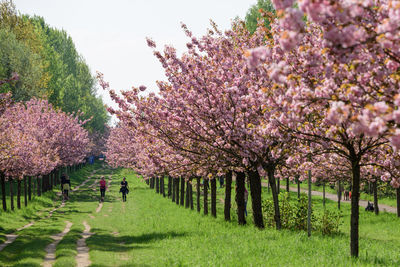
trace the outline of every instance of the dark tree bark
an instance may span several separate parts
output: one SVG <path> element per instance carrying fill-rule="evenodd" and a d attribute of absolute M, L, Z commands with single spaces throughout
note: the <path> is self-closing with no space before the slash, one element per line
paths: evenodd
<path fill-rule="evenodd" d="M 204 215 L 208 215 L 208 186 L 206 186 L 206 179 L 203 178 L 203 188 L 204 194 L 203 205 Z"/>
<path fill-rule="evenodd" d="M 214 179 L 211 179 L 211 214 L 214 218 L 215 217 L 217 216 L 216 205 L 216 178 L 212 178 Z"/>
<path fill-rule="evenodd" d="M 179 195 L 180 191 L 179 187 L 179 183 L 180 179 L 178 178 L 176 178 L 175 188 L 176 194 L 176 204 L 179 205 L 179 199 L 180 201 Z"/>
<path fill-rule="evenodd" d="M 231 195 L 232 177 L 232 171 L 228 171 L 225 177 L 226 179 L 225 192 L 224 211 L 225 222 L 226 221 L 230 221 L 231 219 L 230 215 L 231 205 Z"/>
<path fill-rule="evenodd" d="M 186 194 L 185 199 L 186 197 L 185 202 L 185 208 L 189 208 L 190 200 L 190 195 L 189 197 L 190 192 L 189 185 L 189 180 L 187 180 L 186 183 Z"/>
<path fill-rule="evenodd" d="M 41 196 L 41 189 L 40 191 L 41 187 L 42 178 L 37 177 L 36 179 L 37 187 L 37 196 Z"/>
<path fill-rule="evenodd" d="M 176 179 L 172 178 L 171 177 L 172 185 L 171 183 L 172 195 L 172 202 L 175 202 L 176 192 L 176 188 L 175 183 L 176 185 Z"/>
<path fill-rule="evenodd" d="M 245 213 L 245 202 L 244 198 L 245 186 L 245 173 L 243 172 L 237 172 L 236 179 L 236 195 L 235 197 L 238 209 L 237 208 L 238 218 L 238 225 L 242 225 L 246 224 Z"/>
<path fill-rule="evenodd" d="M 374 211 L 376 215 L 379 215 L 378 197 L 377 192 L 377 179 L 375 179 L 375 181 L 373 183 L 373 188 L 374 204 Z"/>
<path fill-rule="evenodd" d="M 49 190 L 52 190 L 53 188 L 53 176 L 54 172 L 51 172 L 49 175 Z"/>
<path fill-rule="evenodd" d="M 197 212 L 200 212 L 201 211 L 200 202 L 200 179 L 201 179 L 200 177 L 196 177 L 196 194 L 197 208 Z"/>
<path fill-rule="evenodd" d="M 397 203 L 397 216 L 400 217 L 400 187 L 396 189 Z"/>
<path fill-rule="evenodd" d="M 165 183 L 164 185 L 165 180 L 163 175 L 160 179 L 161 179 L 161 184 L 160 182 L 161 186 L 161 191 L 163 192 L 161 192 L 164 198 L 166 197 L 165 188 Z"/>
<path fill-rule="evenodd" d="M 286 180 L 286 190 L 289 194 L 290 190 L 290 184 L 289 177 L 287 177 Z"/>
<path fill-rule="evenodd" d="M 352 186 L 351 209 L 351 231 L 350 235 L 351 239 L 350 241 L 351 257 L 359 257 L 359 197 L 360 191 L 359 193 L 360 187 L 360 169 L 359 160 L 354 157 L 356 156 L 351 156 L 352 168 Z"/>
<path fill-rule="evenodd" d="M 150 185 L 149 179 L 146 179 L 145 181 L 147 185 Z"/>
<path fill-rule="evenodd" d="M 192 182 L 192 178 L 190 178 L 189 183 L 189 192 L 190 190 L 189 194 L 190 208 L 192 210 L 194 209 L 193 200 L 193 189 Z"/>
<path fill-rule="evenodd" d="M 338 203 L 338 208 L 340 211 L 341 205 L 340 207 L 341 201 L 341 194 L 342 196 L 341 191 L 341 183 L 339 179 L 338 184 L 338 189 L 337 193 Z"/>
<path fill-rule="evenodd" d="M 32 190 L 31 186 L 32 188 L 32 179 L 30 175 L 28 178 L 28 200 L 31 201 L 31 196 L 32 192 L 31 188 Z"/>
<path fill-rule="evenodd" d="M 273 165 L 269 165 L 267 168 L 268 178 L 270 185 L 272 193 L 274 206 L 274 218 L 276 225 L 276 229 L 279 230 L 281 229 L 281 219 L 280 215 L 279 202 L 277 189 L 274 175 L 275 171 L 275 167 Z"/>
<path fill-rule="evenodd" d="M 5 176 L 1 171 L 0 174 L 1 181 L 2 197 L 2 201 L 3 211 L 7 211 L 6 196 L 6 191 L 5 180 Z"/>
<path fill-rule="evenodd" d="M 17 208 L 20 209 L 21 209 L 21 180 L 19 179 L 17 179 Z"/>
<path fill-rule="evenodd" d="M 13 179 L 9 179 L 10 193 L 10 205 L 12 212 L 14 209 L 14 192 Z"/>
<path fill-rule="evenodd" d="M 36 193 L 37 195 L 37 179 L 39 178 L 35 177 L 37 178 L 33 178 L 33 185 L 32 190 L 33 188 L 32 192 L 32 194 L 34 197 Z"/>
<path fill-rule="evenodd" d="M 277 179 L 277 192 L 279 195 L 280 191 L 280 179 Z"/>
<path fill-rule="evenodd" d="M 326 196 L 325 191 L 325 182 L 323 182 L 323 206 L 325 209 L 326 201 L 326 197 L 325 194 Z"/>
<path fill-rule="evenodd" d="M 180 197 L 181 195 L 180 201 L 180 205 L 182 206 L 184 205 L 185 195 L 185 180 L 182 176 L 180 179 L 181 183 L 181 190 Z"/>
<path fill-rule="evenodd" d="M 168 198 L 171 197 L 171 193 L 172 189 L 171 191 L 172 187 L 171 189 L 172 185 L 171 187 L 172 179 L 169 175 L 168 177 Z"/>
<path fill-rule="evenodd" d="M 300 199 L 300 183 L 298 175 L 296 178 L 297 186 L 297 198 Z"/>
<path fill-rule="evenodd" d="M 24 204 L 26 208 L 28 203 L 27 196 L 27 179 L 28 178 L 24 177 Z"/>
<path fill-rule="evenodd" d="M 250 181 L 250 187 L 252 203 L 252 207 L 254 223 L 257 228 L 263 229 L 264 227 L 263 216 L 262 212 L 261 185 L 261 178 L 257 170 L 249 170 L 248 173 Z"/>
<path fill-rule="evenodd" d="M 156 193 L 158 194 L 160 192 L 159 189 L 159 177 L 157 177 L 155 178 L 156 186 Z"/>

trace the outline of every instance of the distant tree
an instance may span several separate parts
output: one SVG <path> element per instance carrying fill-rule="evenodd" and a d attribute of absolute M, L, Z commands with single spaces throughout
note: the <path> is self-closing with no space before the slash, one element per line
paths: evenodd
<path fill-rule="evenodd" d="M 262 18 L 262 14 L 261 11 L 264 12 L 270 12 L 274 14 L 275 14 L 275 10 L 270 0 L 258 0 L 256 4 L 252 5 L 250 9 L 247 12 L 245 19 L 246 27 L 250 32 L 250 33 L 254 33 L 257 28 L 258 20 Z M 270 27 L 270 23 L 268 19 L 264 19 L 264 25 L 268 28 Z"/>

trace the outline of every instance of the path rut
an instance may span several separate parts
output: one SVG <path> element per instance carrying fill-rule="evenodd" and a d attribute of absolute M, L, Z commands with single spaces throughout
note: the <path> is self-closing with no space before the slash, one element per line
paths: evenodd
<path fill-rule="evenodd" d="M 82 234 L 82 238 L 80 238 L 77 242 L 77 255 L 75 259 L 76 259 L 77 267 L 85 267 L 90 265 L 91 263 L 89 255 L 89 249 L 86 244 L 86 239 L 92 235 L 92 233 L 90 233 L 90 224 L 89 226 L 85 220 L 83 224 L 85 228 Z"/>
<path fill-rule="evenodd" d="M 74 225 L 70 222 L 68 220 L 65 229 L 61 233 L 51 236 L 51 237 L 54 241 L 45 248 L 46 254 L 44 261 L 42 264 L 42 266 L 47 267 L 51 267 L 53 264 L 56 258 L 55 251 L 56 253 L 56 248 L 58 244 L 62 239 L 70 230 L 72 225 Z"/>

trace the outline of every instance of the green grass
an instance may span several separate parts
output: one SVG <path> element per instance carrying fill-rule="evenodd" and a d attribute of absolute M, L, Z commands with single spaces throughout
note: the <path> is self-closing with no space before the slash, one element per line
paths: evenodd
<path fill-rule="evenodd" d="M 42 220 L 30 228 L 23 230 L 17 240 L 0 253 L 0 266 L 39 266 L 43 259 L 45 246 L 51 242 L 50 235 L 62 231 L 67 220 L 73 222 L 71 230 L 57 246 L 55 266 L 75 266 L 76 244 L 84 228 L 82 222 L 87 221 L 94 235 L 85 240 L 90 249 L 91 266 L 280 266 L 400 266 L 400 234 L 399 219 L 393 214 L 383 212 L 379 216 L 360 210 L 360 259 L 354 259 L 349 256 L 349 224 L 350 206 L 346 203 L 342 204 L 343 220 L 339 235 L 325 236 L 314 232 L 310 239 L 306 233 L 286 230 L 279 231 L 269 228 L 258 230 L 252 225 L 251 200 L 249 196 L 247 223 L 245 226 L 238 226 L 233 203 L 231 222 L 225 222 L 223 216 L 223 204 L 219 199 L 224 197 L 224 188 L 220 189 L 217 182 L 217 218 L 196 213 L 196 193 L 193 194 L 195 210 L 187 209 L 156 193 L 130 171 L 120 169 L 114 171 L 111 187 L 107 194 L 102 210 L 96 214 L 99 191 L 88 188 L 94 180 L 89 181 L 82 190 L 71 194 L 71 200 L 48 221 Z M 126 176 L 130 186 L 130 192 L 126 203 L 121 202 L 118 185 L 123 176 Z M 322 212 L 322 198 L 313 197 L 315 212 Z M 109 174 L 112 170 L 102 169 L 95 175 L 99 176 Z M 327 209 L 336 209 L 336 203 L 327 200 Z M 86 179 L 85 175 L 76 174 L 75 181 L 82 181 Z M 263 190 L 263 198 L 271 198 L 267 190 Z M 292 193 L 294 202 L 296 194 Z"/>

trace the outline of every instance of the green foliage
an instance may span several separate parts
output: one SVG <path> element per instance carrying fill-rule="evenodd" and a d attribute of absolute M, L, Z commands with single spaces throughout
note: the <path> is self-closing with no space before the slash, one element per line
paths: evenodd
<path fill-rule="evenodd" d="M 78 53 L 71 37 L 63 30 L 58 30 L 47 25 L 43 18 L 35 16 L 19 15 L 14 4 L 10 1 L 5 0 L 0 2 L 0 78 L 10 77 L 12 72 L 17 72 L 20 78 L 17 82 L 0 87 L 0 92 L 12 92 L 14 101 L 26 101 L 33 97 L 46 98 L 57 108 L 70 113 L 85 112 L 81 116 L 82 120 L 92 119 L 84 126 L 91 132 L 104 132 L 104 128 L 109 119 L 108 115 L 101 98 L 96 95 L 96 82 L 83 58 Z"/>
<path fill-rule="evenodd" d="M 265 12 L 271 12 L 275 14 L 275 10 L 270 0 L 258 0 L 256 5 L 251 6 L 251 7 L 247 12 L 245 19 L 246 26 L 250 33 L 254 33 L 257 29 L 258 21 L 261 17 L 260 9 L 261 9 Z M 270 22 L 266 19 L 264 19 L 264 24 L 268 29 L 270 26 Z"/>
<path fill-rule="evenodd" d="M 279 194 L 279 204 L 282 228 L 297 231 L 307 231 L 308 202 L 308 198 L 304 195 L 301 195 L 300 199 L 291 200 L 290 195 L 288 192 Z M 312 206 L 311 222 L 313 229 L 325 235 L 337 234 L 342 221 L 342 217 L 341 213 L 327 210 L 324 210 L 321 216 L 316 216 Z M 273 202 L 270 200 L 265 200 L 263 203 L 263 208 L 266 225 L 270 227 L 275 227 Z"/>

